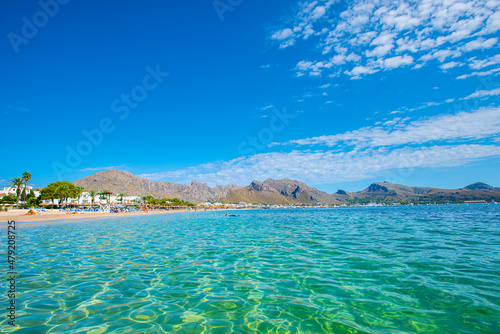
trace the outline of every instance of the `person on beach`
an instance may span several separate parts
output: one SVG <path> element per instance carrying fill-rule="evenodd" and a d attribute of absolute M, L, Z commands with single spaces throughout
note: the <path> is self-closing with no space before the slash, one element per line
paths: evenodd
<path fill-rule="evenodd" d="M 25 214 L 21 214 L 21 216 L 36 215 L 40 214 L 32 209 L 31 209 Z"/>

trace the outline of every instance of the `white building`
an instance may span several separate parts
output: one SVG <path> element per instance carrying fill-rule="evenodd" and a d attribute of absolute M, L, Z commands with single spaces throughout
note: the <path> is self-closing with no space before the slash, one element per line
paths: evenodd
<path fill-rule="evenodd" d="M 15 187 L 5 187 L 1 190 L 0 191 L 0 197 L 2 197 L 11 194 L 15 196 L 17 196 L 17 188 Z M 32 190 L 33 190 L 34 194 L 37 198 L 40 194 L 40 192 L 36 190 L 35 190 L 30 186 L 26 186 L 26 197 Z M 24 186 L 21 190 L 21 194 L 24 189 Z"/>

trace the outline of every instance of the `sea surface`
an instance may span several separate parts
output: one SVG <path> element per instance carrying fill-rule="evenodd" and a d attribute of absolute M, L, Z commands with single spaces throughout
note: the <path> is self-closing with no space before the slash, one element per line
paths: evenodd
<path fill-rule="evenodd" d="M 17 322 L 21 327 L 12 328 L 6 324 L 7 284 L 3 282 L 0 303 L 2 309 L 1 330 L 19 333 L 382 333 L 500 333 L 500 205 L 470 205 L 268 210 L 255 210 L 232 212 L 241 216 L 226 218 L 224 212 L 181 213 L 22 226 L 17 229 Z"/>

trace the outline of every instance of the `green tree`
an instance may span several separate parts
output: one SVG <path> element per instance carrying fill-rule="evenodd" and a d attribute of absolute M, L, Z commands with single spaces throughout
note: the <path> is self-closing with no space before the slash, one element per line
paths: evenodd
<path fill-rule="evenodd" d="M 122 193 L 119 193 L 117 196 L 117 198 L 120 198 L 120 203 L 123 204 L 123 197 L 124 197 L 126 196 Z"/>
<path fill-rule="evenodd" d="M 42 200 L 40 195 L 37 197 L 32 189 L 26 198 L 26 204 L 30 207 L 39 207 L 41 203 Z"/>
<path fill-rule="evenodd" d="M 83 192 L 83 187 L 79 186 L 76 186 L 75 191 L 77 197 L 77 201 L 79 204 L 80 198 L 82 196 Z"/>
<path fill-rule="evenodd" d="M 56 190 L 52 187 L 46 186 L 48 187 L 42 188 L 40 196 L 42 200 L 51 200 L 53 204 L 54 199 L 58 196 L 56 196 L 54 190 Z"/>
<path fill-rule="evenodd" d="M 63 205 L 68 198 L 77 198 L 78 194 L 77 186 L 67 181 L 58 181 L 48 185 L 48 186 L 42 189 L 41 194 L 41 199 L 49 199 L 53 201 L 55 199 L 60 199 L 59 205 Z"/>
<path fill-rule="evenodd" d="M 28 195 L 27 201 L 27 205 L 30 207 L 39 207 L 41 203 L 41 196 L 35 197 L 29 197 Z"/>
<path fill-rule="evenodd" d="M 24 202 L 26 199 L 26 190 L 30 180 L 32 176 L 30 172 L 27 171 L 22 174 L 22 178 L 24 182 L 24 187 L 22 193 L 22 197 Z"/>
<path fill-rule="evenodd" d="M 57 189 L 57 193 L 58 192 L 61 199 L 60 203 L 68 202 L 67 201 L 68 198 L 76 198 L 78 197 L 78 193 L 77 186 L 67 181 L 62 181 L 62 182 Z"/>
<path fill-rule="evenodd" d="M 151 196 L 146 196 L 142 197 L 143 202 L 146 203 L 150 204 L 154 204 L 154 198 Z"/>
<path fill-rule="evenodd" d="M 19 204 L 19 200 L 22 192 L 21 187 L 22 187 L 24 183 L 24 179 L 20 177 L 16 177 L 18 178 L 12 178 L 8 183 L 11 187 L 16 188 L 16 203 Z"/>
<path fill-rule="evenodd" d="M 16 202 L 16 196 L 13 194 L 9 194 L 5 196 L 3 196 L 0 200 L 0 204 L 15 204 Z"/>
<path fill-rule="evenodd" d="M 89 193 L 89 194 L 91 198 L 91 203 L 93 207 L 95 200 L 96 192 L 95 190 L 91 190 Z"/>

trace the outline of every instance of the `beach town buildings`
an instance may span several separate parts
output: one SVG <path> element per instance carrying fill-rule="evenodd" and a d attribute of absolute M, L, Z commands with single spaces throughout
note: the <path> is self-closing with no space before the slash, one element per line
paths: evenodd
<path fill-rule="evenodd" d="M 17 194 L 17 188 L 15 187 L 3 187 L 0 191 L 0 198 L 5 197 L 3 196 L 9 195 L 11 194 L 16 196 Z M 33 189 L 31 186 L 26 186 L 26 192 L 24 193 L 28 194 L 33 190 L 34 193 L 34 194 L 36 197 L 40 195 L 40 192 L 36 190 L 34 190 Z M 24 189 L 24 187 L 23 187 L 21 191 L 25 190 Z"/>
<path fill-rule="evenodd" d="M 111 195 L 105 198 L 101 198 L 101 196 L 99 193 L 95 195 L 94 199 L 92 202 L 92 197 L 89 192 L 83 192 L 82 195 L 77 198 L 68 198 L 65 203 L 69 205 L 92 205 L 94 202 L 94 205 L 107 204 L 133 204 L 141 202 L 141 197 L 137 196 L 124 196 L 123 200 L 118 196 Z M 50 204 L 59 205 L 59 199 L 54 199 L 52 200 L 43 200 L 42 203 L 46 204 Z"/>
<path fill-rule="evenodd" d="M 66 205 L 93 205 L 97 206 L 102 205 L 115 205 L 119 204 L 128 205 L 132 205 L 142 203 L 142 197 L 138 196 L 123 196 L 123 199 L 116 195 L 107 194 L 102 196 L 98 192 L 93 199 L 89 192 L 83 192 L 78 198 L 67 198 L 63 204 Z M 205 202 L 197 204 L 199 207 L 214 208 L 224 207 L 229 208 L 241 208 L 260 207 L 258 205 L 241 202 L 237 204 L 233 203 Z M 0 198 L 10 194 L 17 195 L 17 188 L 13 187 L 5 187 L 0 190 Z M 42 204 L 49 205 L 60 205 L 60 199 L 55 198 L 51 200 L 42 200 Z M 29 194 L 33 190 L 35 196 L 38 197 L 41 191 L 35 190 L 30 186 L 26 186 L 26 194 Z M 21 199 L 21 203 L 24 204 L 24 203 Z"/>

